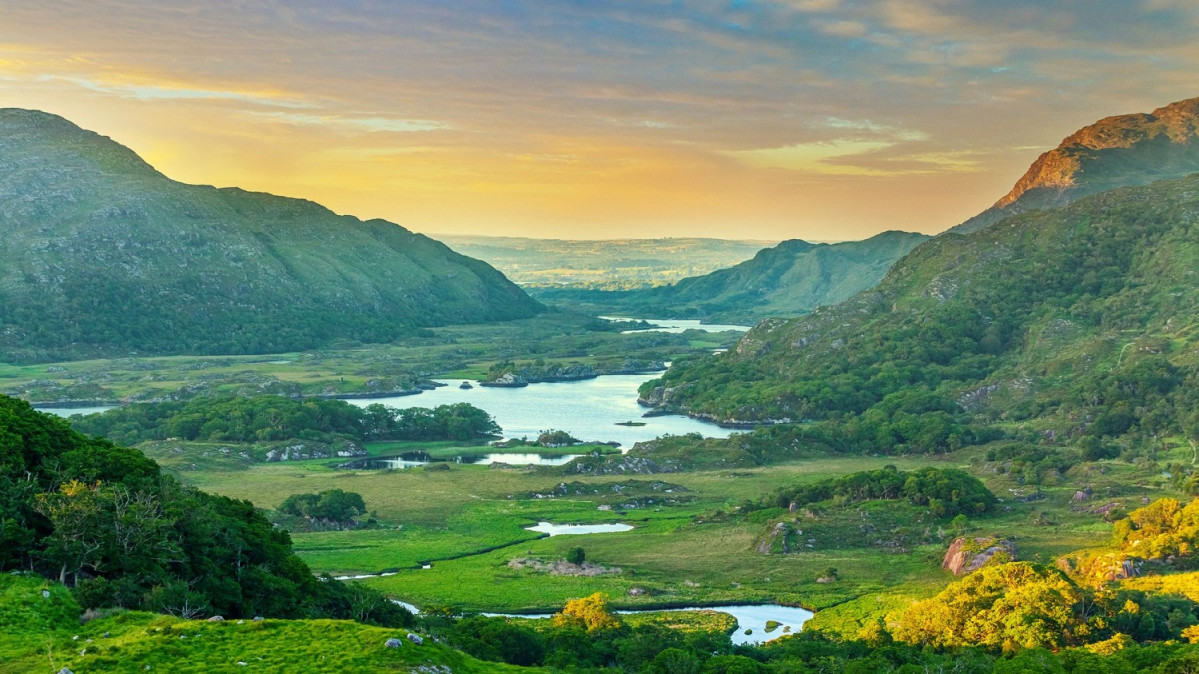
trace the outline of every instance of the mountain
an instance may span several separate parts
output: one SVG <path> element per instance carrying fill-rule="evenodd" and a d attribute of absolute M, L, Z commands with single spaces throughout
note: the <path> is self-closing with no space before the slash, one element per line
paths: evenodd
<path fill-rule="evenodd" d="M 421 327 L 515 319 L 539 313 L 541 306 L 489 265 L 453 252 L 445 245 L 386 221 L 340 216 L 312 202 L 235 189 L 181 184 L 164 177 L 129 149 L 54 115 L 31 110 L 0 109 L 0 339 L 0 361 L 23 361 L 135 354 L 278 352 L 316 347 L 338 340 L 389 341 Z"/>
<path fill-rule="evenodd" d="M 950 230 L 959 233 L 975 231 L 1015 214 L 1034 209 L 1061 206 L 1086 195 L 1124 186 L 1144 185 L 1157 180 L 1183 177 L 1199 169 L 1199 97 L 1173 103 L 1147 114 L 1139 113 L 1108 117 L 1077 131 L 1063 140 L 1058 147 L 1041 155 L 1031 166 L 1010 192 L 985 211 Z"/>
<path fill-rule="evenodd" d="M 794 315 L 805 313 L 819 306 L 840 302 L 879 282 L 893 263 L 929 237 L 922 234 L 888 231 L 865 240 L 832 244 L 789 240 L 771 248 L 761 249 L 751 260 L 701 276 L 686 278 L 673 285 L 628 291 L 586 291 L 566 289 L 535 291 L 538 298 L 547 301 L 568 301 L 574 304 L 589 303 L 593 309 L 636 316 L 711 318 L 718 321 L 754 321 L 767 316 Z"/>
<path fill-rule="evenodd" d="M 954 447 L 951 419 L 965 414 L 984 423 L 1025 422 L 1044 437 L 1117 436 L 1131 432 L 1149 438 L 1186 432 L 1199 439 L 1199 215 L 1199 175 L 1091 195 L 1062 208 L 1029 211 L 973 233 L 943 235 L 924 243 L 895 265 L 880 285 L 843 303 L 794 320 L 769 319 L 752 330 L 727 354 L 681 361 L 641 390 L 646 403 L 728 421 L 847 419 L 862 414 L 868 428 L 912 429 L 910 437 L 946 432 L 944 447 Z"/>

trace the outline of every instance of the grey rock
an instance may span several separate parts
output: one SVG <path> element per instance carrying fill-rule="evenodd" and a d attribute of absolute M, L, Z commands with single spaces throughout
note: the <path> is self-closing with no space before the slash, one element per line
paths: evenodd
<path fill-rule="evenodd" d="M 402 647 L 403 643 L 401 639 L 395 638 L 389 638 L 384 645 L 387 648 L 398 648 Z"/>
<path fill-rule="evenodd" d="M 407 638 L 413 643 L 418 645 L 423 644 L 423 639 L 421 636 L 414 633 L 408 633 Z"/>

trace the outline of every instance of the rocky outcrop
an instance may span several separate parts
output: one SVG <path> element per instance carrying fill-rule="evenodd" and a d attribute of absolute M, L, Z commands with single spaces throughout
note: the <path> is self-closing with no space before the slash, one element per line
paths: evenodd
<path fill-rule="evenodd" d="M 1016 548 L 1013 543 L 1004 539 L 959 537 L 952 542 L 943 559 L 942 567 L 958 576 L 969 574 L 990 563 L 997 563 L 1016 560 Z"/>
<path fill-rule="evenodd" d="M 1199 135 L 1199 98 L 1180 101 L 1147 113 L 1128 114 L 1105 118 L 1068 136 L 1054 149 L 1042 154 L 1012 188 L 990 208 L 951 230 L 960 234 L 981 229 L 1012 215 L 1034 209 L 1066 205 L 1083 196 L 1124 186 L 1144 185 L 1157 180 L 1177 178 L 1199 171 L 1199 143 L 1194 142 Z"/>

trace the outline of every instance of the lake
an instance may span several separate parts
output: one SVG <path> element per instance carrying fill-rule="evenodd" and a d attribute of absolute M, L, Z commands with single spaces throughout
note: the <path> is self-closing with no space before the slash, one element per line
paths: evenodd
<path fill-rule="evenodd" d="M 751 326 L 747 326 L 723 324 L 711 324 L 703 323 L 699 320 L 683 319 L 645 319 L 618 317 L 600 316 L 601 319 L 612 321 L 630 321 L 643 320 L 651 324 L 653 328 L 648 328 L 622 331 L 622 335 L 641 332 L 652 332 L 681 333 L 687 330 L 698 330 L 706 332 L 719 332 L 730 331 L 745 332 L 751 329 Z"/>
<path fill-rule="evenodd" d="M 697 432 L 705 437 L 727 437 L 734 431 L 681 415 L 641 417 L 647 410 L 637 404 L 637 388 L 651 378 L 646 375 L 605 375 L 593 379 L 566 382 L 536 383 L 520 388 L 486 387 L 458 388 L 462 380 L 441 380 L 445 385 L 418 395 L 370 399 L 349 399 L 349 403 L 362 407 L 377 403 L 398 408 L 422 407 L 431 408 L 442 405 L 466 402 L 490 413 L 501 427 L 505 438 L 536 438 L 543 430 L 564 430 L 583 441 L 616 442 L 623 448 L 667 434 L 678 435 Z M 644 422 L 644 426 L 616 426 L 627 421 Z"/>

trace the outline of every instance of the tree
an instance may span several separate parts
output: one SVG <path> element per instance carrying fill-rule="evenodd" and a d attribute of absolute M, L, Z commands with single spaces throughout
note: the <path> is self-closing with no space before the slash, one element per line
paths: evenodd
<path fill-rule="evenodd" d="M 608 598 L 606 594 L 598 592 L 587 597 L 568 601 L 562 611 L 553 617 L 553 626 L 558 627 L 565 627 L 576 626 L 584 628 L 589 634 L 619 627 L 623 624 L 619 617 L 608 610 Z"/>
<path fill-rule="evenodd" d="M 585 560 L 585 550 L 581 547 L 574 547 L 566 554 L 566 561 L 572 564 L 581 566 Z"/>

